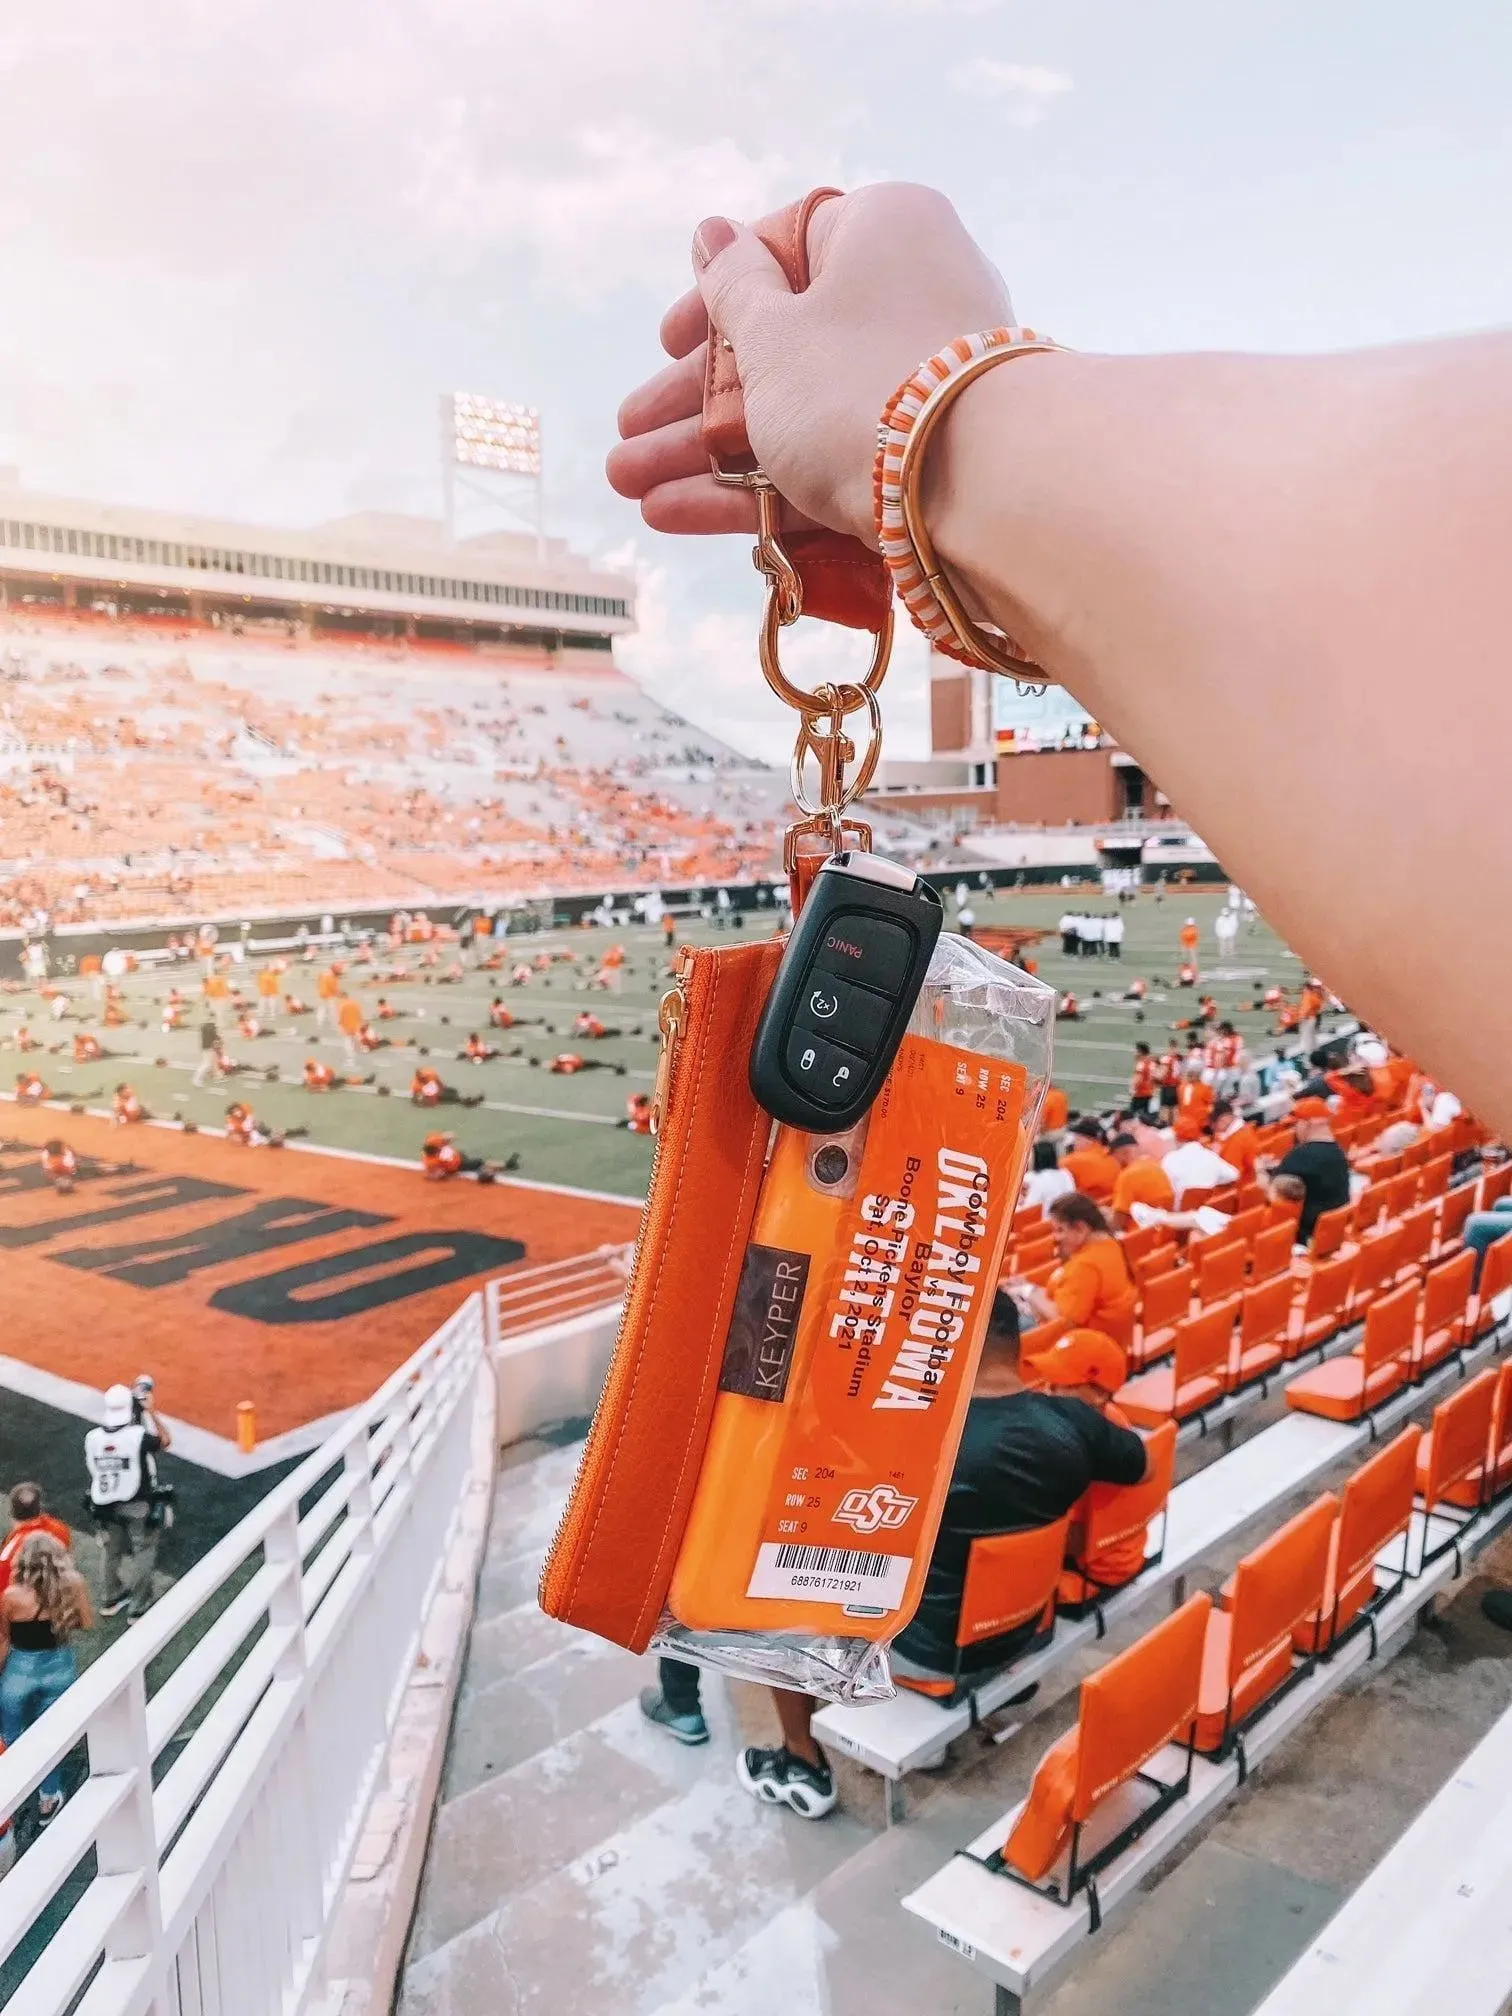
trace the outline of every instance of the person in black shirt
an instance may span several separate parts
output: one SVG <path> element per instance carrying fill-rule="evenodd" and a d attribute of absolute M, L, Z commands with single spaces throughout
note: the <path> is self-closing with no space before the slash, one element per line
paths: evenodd
<path fill-rule="evenodd" d="M 918 1613 L 893 1644 L 893 1670 L 938 1676 L 955 1670 L 956 1636 L 971 1544 L 974 1539 L 1051 1525 L 1070 1511 L 1094 1481 L 1129 1486 L 1143 1481 L 1147 1463 L 1145 1446 L 1138 1434 L 1109 1420 L 1106 1409 L 1125 1375 L 1123 1353 L 1098 1332 L 1074 1331 L 1036 1360 L 1035 1389 L 1028 1388 L 1019 1370 L 1017 1315 L 1008 1296 L 997 1299 Z M 1003 1667 L 1034 1638 L 1038 1625 L 1033 1621 L 1008 1633 L 973 1644 L 961 1656 L 962 1673 L 977 1673 Z"/>
<path fill-rule="evenodd" d="M 1296 1127 L 1296 1144 L 1279 1163 L 1256 1164 L 1265 1178 L 1277 1175 L 1299 1178 L 1305 1190 L 1297 1237 L 1298 1245 L 1309 1246 L 1319 1215 L 1351 1203 L 1350 1168 L 1347 1157 L 1333 1136 L 1331 1110 L 1323 1099 L 1305 1097 L 1297 1101 L 1291 1115 Z"/>

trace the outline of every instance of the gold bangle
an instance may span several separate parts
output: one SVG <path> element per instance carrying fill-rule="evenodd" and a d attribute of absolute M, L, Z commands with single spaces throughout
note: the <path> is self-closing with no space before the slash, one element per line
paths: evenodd
<path fill-rule="evenodd" d="M 1043 683 L 1047 675 L 1037 663 L 1019 656 L 1001 632 L 984 628 L 968 615 L 937 554 L 924 519 L 920 497 L 925 453 L 933 432 L 957 396 L 987 370 L 1000 363 L 1025 355 L 1052 352 L 1061 347 L 1049 341 L 1034 340 L 991 348 L 970 359 L 935 385 L 921 404 L 904 445 L 899 472 L 901 517 L 918 565 L 964 656 L 988 669 L 1022 680 Z"/>

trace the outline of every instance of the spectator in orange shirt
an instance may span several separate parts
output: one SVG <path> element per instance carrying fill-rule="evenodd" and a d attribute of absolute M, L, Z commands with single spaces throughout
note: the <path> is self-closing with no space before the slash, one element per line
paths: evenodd
<path fill-rule="evenodd" d="M 76 1062 L 91 1062 L 98 1061 L 103 1057 L 104 1053 L 98 1038 L 91 1033 L 79 1031 L 73 1039 L 73 1057 Z"/>
<path fill-rule="evenodd" d="M 8 1499 L 11 1527 L 0 1546 L 0 1595 L 10 1581 L 14 1562 L 25 1540 L 34 1532 L 48 1533 L 69 1551 L 72 1547 L 72 1534 L 68 1525 L 46 1512 L 41 1487 L 34 1482 L 22 1482 L 11 1488 Z"/>
<path fill-rule="evenodd" d="M 1111 1199 L 1119 1172 L 1118 1165 L 1107 1148 L 1101 1128 L 1095 1120 L 1084 1118 L 1074 1122 L 1070 1130 L 1074 1144 L 1061 1158 L 1061 1168 L 1071 1175 L 1078 1191 L 1096 1200 L 1102 1201 Z"/>
<path fill-rule="evenodd" d="M 1304 1057 L 1309 1056 L 1316 1043 L 1320 1020 L 1325 1008 L 1326 997 L 1320 982 L 1315 978 L 1310 978 L 1302 989 L 1297 1008 L 1297 1028 Z"/>
<path fill-rule="evenodd" d="M 59 1195 L 72 1194 L 78 1175 L 78 1162 L 73 1150 L 63 1140 L 55 1138 L 47 1142 L 42 1151 L 40 1161 L 45 1176 Z"/>
<path fill-rule="evenodd" d="M 1200 933 L 1194 918 L 1188 917 L 1180 931 L 1180 943 L 1186 955 L 1186 963 L 1195 965 L 1200 939 Z"/>
<path fill-rule="evenodd" d="M 270 1019 L 276 1017 L 282 987 L 280 962 L 271 961 L 263 965 L 258 974 L 257 985 L 258 995 L 264 1012 Z"/>
<path fill-rule="evenodd" d="M 330 1065 L 313 1057 L 308 1057 L 303 1065 L 303 1080 L 305 1089 L 314 1092 L 326 1092 L 334 1088 L 336 1083 L 336 1074 Z"/>
<path fill-rule="evenodd" d="M 1132 1207 L 1136 1202 L 1167 1211 L 1175 1209 L 1174 1188 L 1159 1161 L 1147 1152 L 1131 1134 L 1119 1133 L 1110 1141 L 1110 1152 L 1119 1169 L 1112 1196 L 1111 1212 L 1114 1225 L 1120 1230 L 1128 1230 L 1133 1223 Z"/>
<path fill-rule="evenodd" d="M 1184 1078 L 1178 1089 L 1174 1128 L 1177 1141 L 1198 1141 L 1207 1131 L 1216 1101 L 1216 1096 L 1212 1087 L 1198 1078 Z"/>
<path fill-rule="evenodd" d="M 1046 1089 L 1040 1113 L 1039 1130 L 1040 1134 L 1057 1133 L 1065 1129 L 1069 1119 L 1069 1100 L 1065 1090 L 1051 1083 Z"/>
<path fill-rule="evenodd" d="M 1137 1293 L 1130 1267 L 1101 1210 L 1090 1197 L 1075 1193 L 1055 1199 L 1046 1212 L 1055 1234 L 1059 1265 L 1046 1290 L 1018 1279 L 1009 1284 L 1038 1317 L 1038 1327 L 1025 1334 L 1022 1349 L 1027 1370 L 1036 1356 L 1068 1328 L 1088 1327 L 1101 1331 L 1127 1352 L 1131 1342 Z"/>
<path fill-rule="evenodd" d="M 513 1011 L 496 995 L 490 1005 L 489 1015 L 492 1026 L 502 1029 L 507 1029 L 515 1026 L 516 1018 Z"/>
<path fill-rule="evenodd" d="M 44 1080 L 35 1072 L 22 1071 L 16 1074 L 16 1088 L 15 1097 L 17 1105 L 36 1105 L 44 1102 L 52 1095 Z"/>
<path fill-rule="evenodd" d="M 1253 1179 L 1259 1148 L 1259 1139 L 1256 1129 L 1241 1116 L 1232 1101 L 1218 1100 L 1213 1107 L 1209 1121 L 1212 1144 L 1217 1153 L 1236 1170 L 1239 1182 L 1248 1183 Z"/>
<path fill-rule="evenodd" d="M 461 1057 L 466 1061 L 479 1063 L 495 1059 L 499 1054 L 497 1050 L 483 1041 L 479 1033 L 473 1031 L 467 1038 Z"/>
<path fill-rule="evenodd" d="M 652 1133 L 653 1101 L 651 1095 L 644 1092 L 634 1092 L 628 1096 L 626 1104 L 626 1117 L 620 1124 L 634 1134 L 648 1135 Z"/>

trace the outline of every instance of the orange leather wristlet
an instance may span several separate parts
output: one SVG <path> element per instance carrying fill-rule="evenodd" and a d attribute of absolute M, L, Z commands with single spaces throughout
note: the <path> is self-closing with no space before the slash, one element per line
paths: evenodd
<path fill-rule="evenodd" d="M 880 554 L 853 537 L 825 530 L 783 531 L 783 545 L 801 584 L 803 614 L 849 627 L 880 633 L 888 619 L 892 586 Z M 758 473 L 748 434 L 737 358 L 727 338 L 711 326 L 705 377 L 702 434 L 716 477 L 736 482 Z M 803 292 L 809 284 L 808 227 L 817 206 L 842 194 L 838 189 L 822 188 L 754 225 L 755 231 L 779 263 L 794 292 Z"/>

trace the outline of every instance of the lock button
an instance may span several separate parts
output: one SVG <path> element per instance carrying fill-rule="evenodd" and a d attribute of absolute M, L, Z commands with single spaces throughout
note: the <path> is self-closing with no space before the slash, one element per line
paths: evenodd
<path fill-rule="evenodd" d="M 842 1047 L 806 1030 L 796 1028 L 789 1037 L 785 1059 L 787 1074 L 795 1086 L 820 1105 L 840 1107 L 853 1098 L 866 1070 L 866 1061 Z"/>

